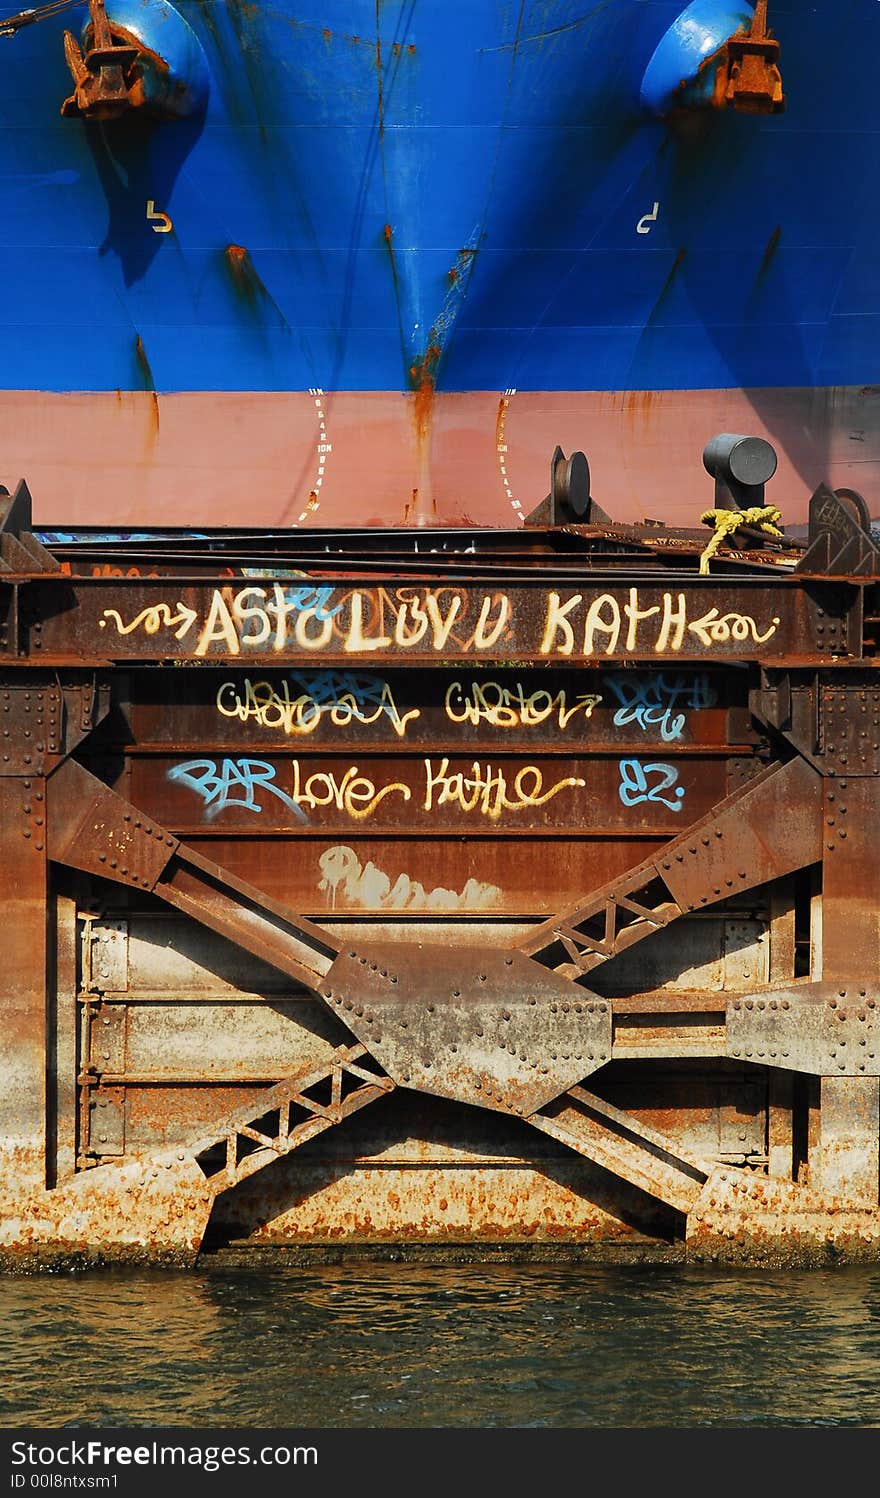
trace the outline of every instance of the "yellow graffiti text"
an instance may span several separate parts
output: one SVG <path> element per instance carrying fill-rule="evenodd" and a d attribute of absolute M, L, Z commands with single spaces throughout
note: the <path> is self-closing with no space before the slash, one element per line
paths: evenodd
<path fill-rule="evenodd" d="M 298 806 L 312 808 L 329 807 L 355 820 L 363 820 L 372 815 L 380 803 L 388 796 L 399 793 L 406 803 L 411 799 L 411 788 L 397 781 L 378 788 L 369 777 L 361 775 L 356 765 L 349 766 L 343 773 L 320 771 L 304 777 L 298 760 L 292 760 L 293 784 L 291 798 Z"/>
<path fill-rule="evenodd" d="M 248 677 L 240 686 L 230 681 L 224 682 L 217 691 L 216 706 L 221 715 L 246 723 L 250 721 L 267 730 L 278 730 L 290 736 L 303 736 L 313 733 L 324 717 L 336 727 L 345 727 L 355 721 L 365 725 L 373 724 L 383 717 L 387 717 L 399 738 L 405 736 L 408 723 L 421 715 L 418 707 L 401 713 L 397 706 L 390 685 L 383 680 L 369 696 L 355 689 L 339 691 L 332 699 L 314 696 L 305 691 L 292 696 L 287 681 L 277 685 L 265 680 L 251 681 Z"/>
<path fill-rule="evenodd" d="M 425 758 L 426 783 L 423 809 L 427 812 L 445 805 L 456 805 L 465 813 L 476 813 L 496 822 L 504 811 L 518 811 L 542 805 L 567 788 L 583 788 L 587 782 L 577 777 L 565 777 L 544 790 L 543 774 L 536 765 L 524 765 L 509 779 L 505 771 L 494 769 L 492 765 L 473 761 L 470 775 L 459 772 L 449 773 L 449 760 L 444 756 L 437 769 L 433 760 Z"/>
<path fill-rule="evenodd" d="M 752 616 L 730 612 L 720 617 L 717 606 L 696 620 L 688 621 L 686 594 L 663 593 L 660 603 L 641 608 L 638 588 L 632 587 L 626 602 L 611 593 L 600 594 L 585 605 L 584 595 L 577 593 L 565 599 L 552 590 L 548 595 L 543 634 L 539 649 L 541 655 L 577 653 L 589 657 L 599 654 L 612 655 L 621 650 L 630 652 L 648 644 L 656 655 L 682 651 L 688 632 L 693 633 L 704 646 L 749 641 L 763 643 L 772 637 L 781 621 L 775 615 L 763 633 Z M 649 620 L 654 620 L 647 641 L 644 627 Z"/>
<path fill-rule="evenodd" d="M 494 681 L 468 683 L 466 687 L 457 680 L 448 688 L 445 699 L 446 716 L 453 722 L 476 726 L 483 722 L 499 728 L 530 727 L 540 725 L 555 717 L 557 726 L 562 729 L 579 714 L 588 719 L 603 699 L 599 694 L 578 694 L 571 703 L 563 689 L 554 695 L 543 688 L 527 694 L 520 682 L 509 689 Z"/>
<path fill-rule="evenodd" d="M 99 621 L 99 626 L 104 629 L 108 620 L 115 622 L 118 635 L 127 635 L 142 626 L 146 634 L 151 635 L 156 634 L 160 628 L 170 628 L 177 626 L 174 630 L 175 638 L 182 639 L 189 630 L 197 617 L 197 612 L 179 601 L 175 606 L 165 603 L 159 603 L 146 608 L 127 624 L 124 624 L 121 616 L 117 610 L 108 608 L 103 611 L 103 616 Z"/>
<path fill-rule="evenodd" d="M 773 635 L 780 622 L 779 618 L 774 616 L 767 631 L 761 634 L 753 617 L 731 612 L 720 617 L 718 608 L 714 608 L 699 619 L 689 623 L 688 629 L 696 635 L 704 645 L 726 642 L 731 639 L 740 642 L 751 640 L 757 643 L 763 643 Z"/>

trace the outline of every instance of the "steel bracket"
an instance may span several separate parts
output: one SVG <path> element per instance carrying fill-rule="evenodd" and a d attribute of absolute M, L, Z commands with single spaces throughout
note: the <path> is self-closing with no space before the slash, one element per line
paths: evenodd
<path fill-rule="evenodd" d="M 98 1008 L 90 1009 L 89 1061 L 90 1069 L 97 1075 L 107 1074 L 124 1075 L 126 1065 L 127 1011 L 122 1004 L 103 1004 Z"/>
<path fill-rule="evenodd" d="M 787 672 L 762 672 L 762 685 L 751 693 L 750 704 L 753 714 L 781 735 L 824 776 L 866 777 L 880 775 L 880 692 L 874 675 L 857 666 L 852 669 L 810 672 L 808 678 L 793 681 Z"/>
<path fill-rule="evenodd" d="M 178 846 L 179 841 L 98 780 L 73 760 L 66 760 L 48 780 L 50 816 L 50 857 L 89 872 L 137 887 L 152 889 Z"/>
<path fill-rule="evenodd" d="M 842 775 L 849 777 L 875 776 L 880 774 L 880 692 L 876 685 L 876 677 L 866 678 L 859 673 L 860 679 L 846 682 L 839 681 L 822 683 L 819 695 L 820 748 L 824 773 L 829 776 Z"/>
<path fill-rule="evenodd" d="M 88 965 L 89 989 L 102 992 L 125 993 L 128 987 L 128 925 L 126 921 L 101 919 L 100 923 L 95 921 L 89 923 L 90 952 Z M 109 1009 L 105 1019 L 114 1013 Z"/>
<path fill-rule="evenodd" d="M 0 571 L 25 573 L 60 571 L 60 565 L 52 553 L 37 539 L 32 530 L 32 499 L 26 481 L 20 480 L 12 497 L 5 486 L 0 485 Z"/>
<path fill-rule="evenodd" d="M 60 684 L 49 680 L 44 674 L 20 673 L 6 675 L 0 688 L 0 776 L 42 776 L 63 751 L 64 725 L 64 700 Z"/>
<path fill-rule="evenodd" d="M 727 1002 L 726 1056 L 741 1061 L 822 1076 L 880 1076 L 880 987 L 876 984 L 850 984 L 815 983 L 808 986 L 738 997 Z"/>
<path fill-rule="evenodd" d="M 862 496 L 856 491 L 845 489 L 833 490 L 821 483 L 810 498 L 808 548 L 794 570 L 798 573 L 810 573 L 830 575 L 876 576 L 880 565 L 880 554 L 874 544 L 868 508 Z"/>

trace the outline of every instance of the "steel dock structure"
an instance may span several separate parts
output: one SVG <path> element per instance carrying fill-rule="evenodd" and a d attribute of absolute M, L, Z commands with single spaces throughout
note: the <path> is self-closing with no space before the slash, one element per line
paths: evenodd
<path fill-rule="evenodd" d="M 875 1258 L 880 1250 L 880 556 L 862 497 L 819 483 L 810 502 L 809 533 L 795 540 L 753 506 L 726 532 L 717 517 L 736 512 L 736 448 L 759 463 L 762 445 L 717 442 L 715 530 L 615 523 L 591 499 L 586 461 L 554 453 L 549 494 L 514 530 L 157 531 L 123 542 L 81 529 L 60 540 L 35 531 L 27 482 L 0 496 L 0 833 L 4 906 L 0 1072 L 0 1261 L 9 1270 L 121 1261 L 191 1264 L 216 1244 L 316 1252 L 525 1252 L 678 1254 L 695 1261 L 795 1262 Z"/>

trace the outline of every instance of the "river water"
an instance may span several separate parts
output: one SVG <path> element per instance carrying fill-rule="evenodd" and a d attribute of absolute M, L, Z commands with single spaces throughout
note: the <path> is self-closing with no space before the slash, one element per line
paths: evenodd
<path fill-rule="evenodd" d="M 471 1265 L 355 1264 L 334 1267 L 206 1268 L 190 1272 L 101 1272 L 4 1278 L 0 1298 L 0 1426 L 135 1425 L 221 1427 L 880 1427 L 880 1268 L 857 1266 L 797 1271 L 733 1270 L 694 1266 Z"/>

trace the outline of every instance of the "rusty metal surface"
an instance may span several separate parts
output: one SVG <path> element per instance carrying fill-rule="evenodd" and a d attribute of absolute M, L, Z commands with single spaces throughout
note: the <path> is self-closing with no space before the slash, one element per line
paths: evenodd
<path fill-rule="evenodd" d="M 261 665 L 383 663 L 503 662 L 514 657 L 524 663 L 648 659 L 654 662 L 805 659 L 819 662 L 828 648 L 817 627 L 821 620 L 837 629 L 836 654 L 859 657 L 862 642 L 855 615 L 859 590 L 845 579 L 813 579 L 809 589 L 793 575 L 688 578 L 686 589 L 669 578 L 659 584 L 648 573 L 642 582 L 623 585 L 615 576 L 598 583 L 593 575 L 579 587 L 560 581 L 555 589 L 543 580 L 501 587 L 484 562 L 484 577 L 441 584 L 355 577 L 341 585 L 324 569 L 309 586 L 289 579 L 217 583 L 209 578 L 161 581 L 68 577 L 51 584 L 36 577 L 28 586 L 18 637 L 40 622 L 41 652 L 57 661 L 245 661 Z"/>
<path fill-rule="evenodd" d="M 773 764 L 739 786 L 710 812 L 665 846 L 660 856 L 596 892 L 588 902 L 561 912 L 535 929 L 521 944 L 521 949 L 537 960 L 585 974 L 689 912 L 706 907 L 811 863 L 820 855 L 821 780 L 803 760 L 793 760 L 786 764 Z"/>
<path fill-rule="evenodd" d="M 319 539 L 241 533 L 199 549 L 190 541 L 56 553 L 30 541 L 27 493 L 6 504 L 0 572 L 0 834 L 8 912 L 0 1096 L 4 1169 L 0 1263 L 152 1256 L 185 1263 L 234 1232 L 254 1240 L 427 1238 L 678 1242 L 691 1257 L 877 1251 L 880 1159 L 878 775 L 880 771 L 880 584 L 861 497 L 818 489 L 805 545 L 716 551 L 708 577 L 698 571 L 706 536 L 605 522 L 480 536 L 433 556 L 397 535 Z"/>
<path fill-rule="evenodd" d="M 783 111 L 785 104 L 781 74 L 778 64 L 780 45 L 767 26 L 767 0 L 758 0 L 749 27 L 733 35 L 724 45 L 724 65 L 720 68 L 716 88 L 720 101 L 747 113 L 773 113 Z"/>
<path fill-rule="evenodd" d="M 875 978 L 845 987 L 836 983 L 817 983 L 803 987 L 768 991 L 765 995 L 729 1000 L 726 1029 L 726 1053 L 733 1057 L 764 1062 L 784 1070 L 793 1070 L 818 1076 L 880 1076 L 880 1017 L 877 1010 L 880 988 Z"/>
<path fill-rule="evenodd" d="M 610 1105 L 581 1087 L 575 1087 L 551 1110 L 545 1109 L 530 1117 L 529 1122 L 648 1195 L 656 1197 L 679 1213 L 687 1214 L 697 1200 L 710 1169 L 700 1160 L 684 1155 L 669 1139 L 633 1119 L 632 1115 Z"/>
<path fill-rule="evenodd" d="M 471 947 L 461 953 L 427 945 L 362 943 L 342 950 L 328 973 L 322 995 L 400 1085 L 524 1116 L 610 1060 L 611 1006 L 591 993 L 574 990 L 571 985 L 513 953 Z"/>
<path fill-rule="evenodd" d="M 0 1038 L 0 1068 L 3 1080 L 0 1108 L 0 1200 L 7 1209 L 22 1190 L 45 1184 L 47 1167 L 47 1120 L 45 1115 L 47 970 L 46 902 L 49 887 L 45 838 L 45 810 L 44 781 L 29 776 L 0 778 L 0 828 L 3 834 L 5 930 L 3 944 L 4 1015 Z"/>

